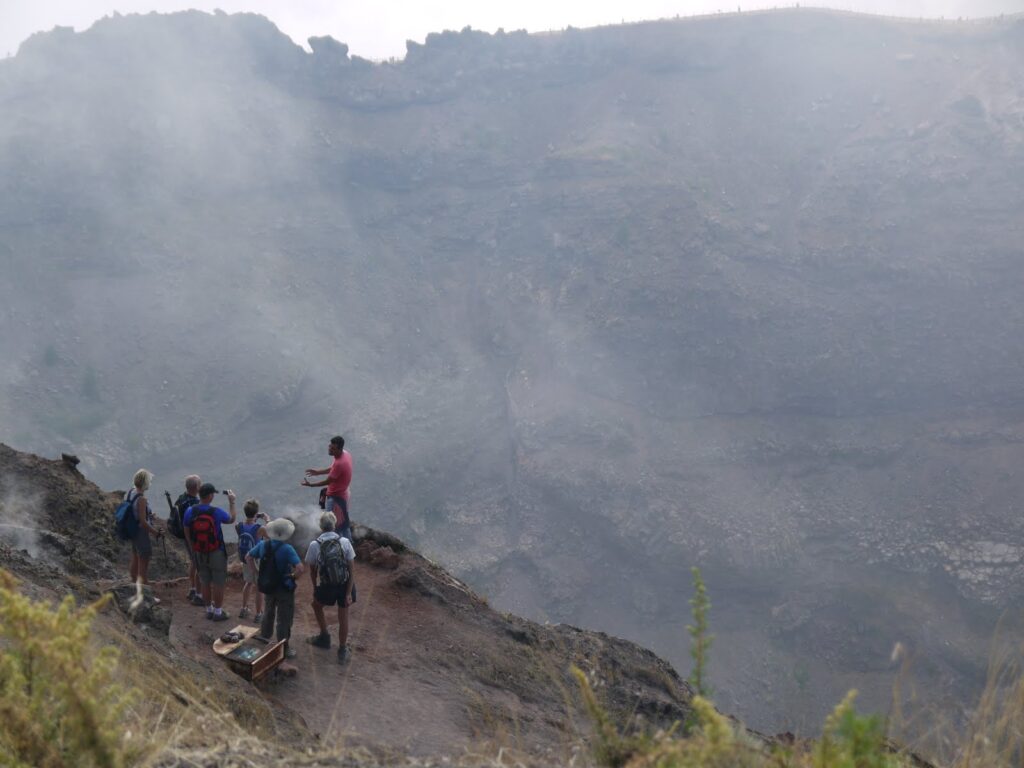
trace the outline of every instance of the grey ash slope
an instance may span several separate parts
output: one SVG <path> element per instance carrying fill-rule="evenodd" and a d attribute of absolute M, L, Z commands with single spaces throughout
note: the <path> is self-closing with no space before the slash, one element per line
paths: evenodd
<path fill-rule="evenodd" d="M 325 436 L 342 429 L 356 453 L 355 517 L 403 536 L 491 597 L 493 603 L 531 616 L 598 627 L 642 641 L 683 664 L 687 567 L 702 564 L 712 590 L 719 647 L 711 672 L 723 706 L 766 728 L 815 723 L 852 683 L 877 707 L 888 701 L 890 644 L 903 639 L 923 653 L 928 688 L 958 697 L 978 680 L 996 612 L 1019 598 L 1024 581 L 1016 508 L 1022 452 L 1021 213 L 1024 208 L 1024 24 L 1015 19 L 981 24 L 916 24 L 802 10 L 548 34 L 434 35 L 398 64 L 370 65 L 323 41 L 308 55 L 259 17 L 188 15 L 113 18 L 82 34 L 42 34 L 0 66 L 0 258 L 4 263 L 0 424 L 17 444 L 50 453 L 72 444 L 103 484 L 118 485 L 141 462 L 169 486 L 193 467 L 282 505 Z"/>

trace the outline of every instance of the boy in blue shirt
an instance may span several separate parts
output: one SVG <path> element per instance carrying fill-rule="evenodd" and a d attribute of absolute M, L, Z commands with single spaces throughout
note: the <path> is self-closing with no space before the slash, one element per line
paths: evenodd
<path fill-rule="evenodd" d="M 278 640 L 289 641 L 294 617 L 296 579 L 305 571 L 296 550 L 288 542 L 296 528 L 292 521 L 282 518 L 271 522 L 263 527 L 267 538 L 261 540 L 248 553 L 247 560 L 258 564 L 257 586 L 265 596 L 265 605 L 260 630 L 260 637 L 271 639 L 274 633 L 276 618 L 276 635 Z M 285 657 L 290 659 L 297 655 L 288 641 Z"/>

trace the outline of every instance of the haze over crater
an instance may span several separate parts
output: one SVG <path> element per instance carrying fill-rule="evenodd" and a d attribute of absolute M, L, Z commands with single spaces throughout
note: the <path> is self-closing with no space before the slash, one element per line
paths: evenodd
<path fill-rule="evenodd" d="M 972 24 L 913 23 L 804 10 L 567 31 L 556 35 L 443 33 L 411 46 L 402 63 L 374 65 L 324 38 L 307 54 L 262 17 L 196 14 L 112 18 L 79 35 L 65 30 L 34 37 L 0 67 L 0 353 L 0 430 L 15 447 L 50 453 L 73 447 L 88 475 L 108 487 L 123 486 L 139 464 L 155 469 L 161 491 L 192 470 L 277 506 L 308 500 L 296 484 L 333 433 L 345 433 L 356 459 L 354 517 L 397 533 L 468 580 L 503 609 L 607 630 L 649 644 L 684 668 L 689 566 L 705 568 L 718 641 L 710 672 L 722 706 L 767 729 L 815 722 L 854 684 L 875 707 L 888 701 L 891 644 L 900 639 L 918 651 L 929 690 L 957 696 L 978 681 L 997 611 L 1019 598 L 1024 577 L 1016 512 L 1022 451 L 1021 212 L 1024 201 L 1024 24 L 1015 18 Z"/>

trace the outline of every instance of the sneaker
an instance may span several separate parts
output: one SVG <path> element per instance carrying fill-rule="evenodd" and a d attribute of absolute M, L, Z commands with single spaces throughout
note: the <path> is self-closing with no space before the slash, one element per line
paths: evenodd
<path fill-rule="evenodd" d="M 201 607 L 207 606 L 201 595 L 195 594 L 189 598 L 189 602 L 193 605 Z"/>
<path fill-rule="evenodd" d="M 212 614 L 208 614 L 209 618 L 216 622 L 229 620 L 230 616 L 226 611 L 223 611 L 219 614 L 216 613 Z"/>
<path fill-rule="evenodd" d="M 348 645 L 340 646 L 337 652 L 338 662 L 340 664 L 346 664 L 350 660 L 351 656 L 351 652 Z"/>
<path fill-rule="evenodd" d="M 207 611 L 205 614 L 206 619 L 209 620 L 213 619 L 214 615 L 215 614 L 211 611 Z"/>
<path fill-rule="evenodd" d="M 290 647 L 288 647 L 285 652 L 284 659 L 292 659 L 296 658 L 298 654 L 295 650 Z"/>
<path fill-rule="evenodd" d="M 238 618 L 243 619 L 249 616 L 250 612 L 248 607 L 244 607 L 239 611 Z"/>
<path fill-rule="evenodd" d="M 263 618 L 263 613 L 261 612 L 257 612 L 253 617 L 253 621 L 256 623 L 261 623 Z"/>
<path fill-rule="evenodd" d="M 307 638 L 307 642 L 312 645 L 319 648 L 329 649 L 331 646 L 331 638 L 329 633 L 321 633 Z"/>

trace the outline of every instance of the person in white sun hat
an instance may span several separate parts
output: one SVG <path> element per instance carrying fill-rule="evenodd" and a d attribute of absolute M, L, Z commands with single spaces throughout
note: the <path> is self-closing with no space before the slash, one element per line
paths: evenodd
<path fill-rule="evenodd" d="M 295 608 L 295 580 L 305 571 L 295 548 L 289 542 L 295 531 L 295 524 L 286 518 L 280 518 L 265 525 L 266 538 L 261 540 L 248 552 L 247 561 L 258 563 L 257 588 L 266 596 L 260 631 L 261 638 L 272 639 L 276 623 L 276 635 L 278 640 L 290 641 Z M 294 658 L 297 654 L 288 641 L 285 658 Z"/>

